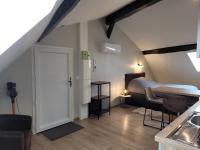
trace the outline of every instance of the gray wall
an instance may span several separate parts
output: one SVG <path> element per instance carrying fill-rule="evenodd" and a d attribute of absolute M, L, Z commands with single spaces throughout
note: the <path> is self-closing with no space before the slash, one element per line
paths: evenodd
<path fill-rule="evenodd" d="M 91 21 L 89 24 L 89 50 L 91 54 L 91 58 L 92 58 L 96 59 L 97 65 L 97 67 L 96 72 L 92 72 L 92 81 L 101 80 L 111 81 L 112 87 L 112 105 L 114 105 L 118 104 L 118 100 L 116 99 L 120 94 L 122 91 L 124 87 L 124 77 L 125 73 L 129 73 L 136 72 L 131 66 L 136 64 L 138 63 L 142 63 L 144 67 L 142 71 L 145 71 L 147 75 L 147 78 L 151 79 L 151 74 L 148 68 L 148 66 L 146 62 L 142 53 L 130 39 L 116 26 L 115 27 L 111 36 L 111 39 L 107 39 L 106 36 L 104 22 L 102 21 L 96 20 L 98 21 Z M 109 42 L 119 44 L 122 46 L 122 50 L 120 54 L 107 54 L 100 52 L 100 45 L 104 42 Z M 95 92 L 95 89 L 92 91 Z"/>
<path fill-rule="evenodd" d="M 17 83 L 18 99 L 20 113 L 30 115 L 32 115 L 32 63 L 31 50 L 27 51 L 21 56 L 5 70 L 0 74 L 0 113 L 10 113 L 11 111 L 11 102 L 9 98 L 6 94 L 6 82 L 11 81 L 13 81 Z"/>
<path fill-rule="evenodd" d="M 23 114 L 32 115 L 32 103 L 33 99 L 32 92 L 32 57 L 31 50 L 29 49 L 0 74 L 0 113 L 10 113 L 11 111 L 10 100 L 6 94 L 6 82 L 11 81 L 13 81 L 17 83 L 17 89 L 19 94 L 18 97 L 20 112 Z M 78 73 L 78 65 L 77 61 L 78 55 L 78 48 L 79 44 L 78 39 L 78 25 L 74 25 L 72 26 L 58 28 L 52 31 L 52 33 L 47 36 L 40 44 L 52 45 L 57 46 L 62 46 L 74 48 L 74 72 L 76 76 Z M 78 107 L 76 104 L 76 117 L 78 114 Z M 77 87 L 77 81 L 75 80 L 76 84 L 75 85 L 75 90 Z M 76 93 L 75 97 L 76 101 L 77 99 Z"/>
<path fill-rule="evenodd" d="M 200 72 L 197 72 L 195 68 L 189 58 L 187 54 L 189 51 L 187 52 L 179 52 L 175 53 L 161 54 L 147 55 L 145 56 L 151 69 L 154 76 L 157 81 L 165 83 L 172 83 L 187 84 L 191 84 L 196 86 L 200 88 Z"/>
<path fill-rule="evenodd" d="M 138 47 L 142 50 L 146 50 L 157 49 L 161 48 L 195 43 L 197 42 L 197 25 L 198 11 L 199 1 L 195 0 L 163 0 L 151 6 L 117 23 L 122 31 L 133 41 L 135 42 Z M 187 52 L 180 52 L 178 53 L 165 54 L 157 55 L 149 55 L 145 56 L 153 75 L 157 81 L 167 83 L 193 84 L 200 87 L 200 73 L 197 72 L 193 66 L 186 53 Z M 191 11 L 185 11 L 189 9 Z"/>
<path fill-rule="evenodd" d="M 101 80 L 107 80 L 112 82 L 112 99 L 116 99 L 124 87 L 124 73 L 136 72 L 131 66 L 132 65 L 142 61 L 144 66 L 143 70 L 147 73 L 147 77 L 151 79 L 151 74 L 146 63 L 143 55 L 138 49 L 133 42 L 131 42 L 123 32 L 121 32 L 117 26 L 114 29 L 111 39 L 110 40 L 106 39 L 104 25 L 100 20 L 96 21 L 89 22 L 89 49 L 91 53 L 91 57 L 97 59 L 97 67 L 96 72 L 92 73 L 92 81 Z M 13 64 L 0 74 L 0 113 L 9 112 L 10 106 L 10 102 L 6 94 L 5 86 L 6 82 L 11 80 L 17 82 L 17 87 L 19 94 L 19 103 L 20 111 L 25 114 L 32 114 L 32 64 L 31 51 L 29 50 L 15 61 Z M 66 26 L 58 28 L 54 30 L 42 41 L 38 44 L 48 45 L 70 47 L 74 49 L 74 57 L 75 91 L 75 116 L 77 117 L 79 113 L 79 102 L 78 90 L 79 85 L 78 81 L 79 77 L 79 68 L 78 64 L 79 52 L 79 26 L 77 23 L 76 25 Z M 122 52 L 119 54 L 106 54 L 99 52 L 100 44 L 105 41 L 112 42 L 122 45 Z M 117 104 L 117 101 L 113 101 L 112 105 Z"/>
<path fill-rule="evenodd" d="M 111 39 L 109 41 L 106 37 L 104 25 L 102 20 L 96 20 L 88 22 L 88 33 L 89 31 L 88 38 L 88 43 L 90 54 L 92 59 L 95 58 L 97 62 L 97 67 L 96 72 L 92 72 L 92 81 L 101 80 L 107 80 L 112 82 L 112 101 L 113 99 L 112 105 L 118 104 L 118 100 L 117 98 L 121 92 L 124 87 L 124 74 L 126 73 L 137 72 L 131 67 L 133 64 L 142 63 L 144 66 L 143 71 L 147 72 L 147 78 L 151 78 L 151 74 L 145 61 L 144 57 L 141 52 L 129 38 L 116 26 L 113 32 Z M 78 63 L 79 49 L 79 25 L 75 25 L 65 26 L 56 29 L 43 40 L 41 44 L 70 47 L 74 48 L 75 55 L 74 58 L 74 67 L 75 71 L 74 73 L 76 77 L 75 86 L 75 108 L 76 112 L 75 116 L 78 116 L 78 108 L 79 110 L 78 97 L 79 99 L 77 92 L 79 84 L 78 85 L 79 71 Z M 101 43 L 105 41 L 120 44 L 122 47 L 122 52 L 119 54 L 106 54 L 99 51 Z M 97 89 L 93 89 L 93 93 Z"/>

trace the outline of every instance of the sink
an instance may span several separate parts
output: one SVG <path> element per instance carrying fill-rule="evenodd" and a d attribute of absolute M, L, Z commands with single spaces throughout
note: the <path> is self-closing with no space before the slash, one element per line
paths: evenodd
<path fill-rule="evenodd" d="M 196 115 L 194 115 L 190 120 L 189 122 L 193 123 L 192 124 L 197 126 L 200 127 L 200 116 Z"/>
<path fill-rule="evenodd" d="M 200 113 L 194 113 L 184 121 L 177 129 L 172 132 L 173 133 L 169 135 L 169 138 L 171 138 L 178 141 L 194 146 L 200 148 Z"/>
<path fill-rule="evenodd" d="M 193 126 L 188 123 L 187 123 L 182 126 L 181 127 L 178 131 L 173 134 L 172 138 L 179 141 L 193 145 L 195 139 L 198 135 L 196 134 L 200 131 L 197 130 L 199 129 Z"/>

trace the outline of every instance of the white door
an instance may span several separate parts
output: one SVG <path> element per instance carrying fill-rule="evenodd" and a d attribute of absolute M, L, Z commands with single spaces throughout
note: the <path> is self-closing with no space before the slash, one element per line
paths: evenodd
<path fill-rule="evenodd" d="M 72 49 L 59 47 L 41 46 L 35 46 L 35 66 L 36 88 L 36 132 L 40 132 L 66 123 L 72 120 L 73 109 L 73 102 L 72 98 L 73 92 L 72 88 L 73 80 L 72 71 L 73 63 L 72 65 L 73 60 L 73 56 Z"/>

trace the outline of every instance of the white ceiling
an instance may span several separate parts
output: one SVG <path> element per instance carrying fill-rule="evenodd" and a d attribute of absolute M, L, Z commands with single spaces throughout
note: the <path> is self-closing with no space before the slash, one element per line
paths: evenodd
<path fill-rule="evenodd" d="M 127 4 L 135 0 L 80 0 L 80 1 L 76 7 L 63 19 L 59 25 L 68 25 L 82 22 L 86 21 L 93 20 L 103 17 L 117 10 Z"/>
<path fill-rule="evenodd" d="M 139 49 L 144 50 L 154 49 L 159 48 L 180 45 L 194 43 L 196 43 L 197 23 L 197 18 L 198 0 L 163 0 L 131 16 L 118 22 L 117 24 L 124 33 L 137 45 Z M 64 25 L 68 25 L 97 19 L 104 17 L 113 12 L 135 0 L 81 0 L 78 4 L 61 22 L 58 26 Z"/>
<path fill-rule="evenodd" d="M 142 50 L 154 49 L 159 48 L 180 45 L 185 44 L 196 43 L 197 23 L 197 18 L 198 0 L 164 0 L 143 10 L 117 23 L 117 24 L 126 35 Z"/>

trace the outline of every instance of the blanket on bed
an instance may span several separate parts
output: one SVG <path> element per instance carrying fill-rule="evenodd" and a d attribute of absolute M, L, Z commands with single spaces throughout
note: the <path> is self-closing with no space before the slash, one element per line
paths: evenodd
<path fill-rule="evenodd" d="M 155 81 L 149 81 L 142 77 L 142 78 L 133 79 L 129 84 L 128 87 L 128 91 L 131 92 L 136 93 L 145 94 L 144 88 L 149 87 L 154 88 L 163 87 L 167 87 L 177 89 L 193 90 L 198 90 L 198 88 L 197 87 L 192 85 L 176 84 L 165 84 L 159 83 Z"/>

